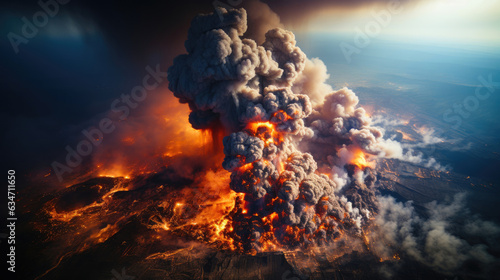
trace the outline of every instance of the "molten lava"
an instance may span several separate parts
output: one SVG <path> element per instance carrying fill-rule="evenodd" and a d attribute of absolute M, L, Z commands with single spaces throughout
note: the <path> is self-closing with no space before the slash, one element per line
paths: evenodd
<path fill-rule="evenodd" d="M 122 177 L 126 179 L 130 179 L 130 174 L 129 174 L 124 170 L 125 168 L 120 165 L 111 166 L 110 168 L 101 168 L 102 164 L 98 164 L 97 166 L 99 170 L 98 172 L 98 176 L 101 177 L 119 178 Z"/>

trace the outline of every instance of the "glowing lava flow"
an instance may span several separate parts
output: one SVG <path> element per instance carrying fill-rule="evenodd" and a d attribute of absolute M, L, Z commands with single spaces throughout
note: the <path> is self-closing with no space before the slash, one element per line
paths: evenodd
<path fill-rule="evenodd" d="M 166 210 L 151 217 L 148 222 L 150 228 L 158 232 L 165 231 L 182 236 L 190 236 L 196 240 L 215 245 L 219 248 L 223 249 L 236 250 L 237 246 L 234 244 L 234 240 L 231 236 L 233 231 L 230 214 L 236 210 L 236 202 L 242 200 L 243 196 L 229 189 L 229 174 L 223 170 L 215 171 L 209 171 L 200 179 L 199 184 L 204 185 L 197 188 L 186 188 L 180 191 L 180 195 L 181 199 L 176 199 L 172 201 L 165 201 L 161 203 L 160 207 Z"/>

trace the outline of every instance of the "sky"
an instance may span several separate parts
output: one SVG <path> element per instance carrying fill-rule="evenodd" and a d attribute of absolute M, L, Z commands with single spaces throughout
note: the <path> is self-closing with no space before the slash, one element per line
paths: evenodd
<path fill-rule="evenodd" d="M 358 28 L 363 31 L 370 29 L 380 37 L 407 41 L 433 43 L 455 43 L 463 45 L 492 46 L 500 46 L 500 1 L 490 0 L 438 0 L 436 1 L 424 1 L 402 2 L 395 1 L 396 9 L 390 7 L 391 1 L 381 3 L 365 4 L 354 7 L 338 7 L 332 6 L 326 9 L 316 11 L 308 17 L 306 21 L 295 28 L 304 32 L 325 32 L 333 34 L 352 33 Z M 373 21 L 379 23 L 380 31 L 369 24 Z"/>
<path fill-rule="evenodd" d="M 408 41 L 444 42 L 483 46 L 500 46 L 500 1 L 496 0 L 353 0 L 348 1 L 330 0 L 313 0 L 309 1 L 291 0 L 262 0 L 277 14 L 286 27 L 294 31 L 313 32 L 327 32 L 332 34 L 355 33 L 357 29 L 364 31 L 371 28 L 377 37 Z M 39 32 L 40 37 L 47 36 L 53 39 L 68 38 L 87 38 L 103 35 L 110 44 L 116 49 L 129 51 L 128 55 L 137 56 L 153 50 L 155 46 L 174 45 L 182 40 L 192 17 L 200 12 L 210 12 L 214 6 L 237 7 L 246 7 L 256 0 L 213 1 L 207 0 L 190 1 L 188 4 L 181 1 L 147 1 L 126 3 L 119 1 L 85 1 L 69 0 L 67 4 L 60 5 L 60 9 Z M 0 30 L 4 37 L 3 43 L 11 44 L 7 35 L 12 32 L 20 35 L 23 25 L 22 16 L 31 19 L 41 9 L 36 1 L 11 1 L 3 4 L 0 14 Z M 379 23 L 378 27 L 371 25 L 374 21 Z M 20 44 L 19 48 L 29 45 Z"/>

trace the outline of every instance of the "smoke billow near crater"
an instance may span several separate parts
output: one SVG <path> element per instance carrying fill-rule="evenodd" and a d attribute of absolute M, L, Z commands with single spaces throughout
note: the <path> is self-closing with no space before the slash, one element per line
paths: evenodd
<path fill-rule="evenodd" d="M 296 44 L 294 33 L 280 28 L 270 29 L 265 35 L 265 41 L 260 45 L 244 36 L 247 26 L 247 15 L 245 9 L 221 10 L 216 13 L 198 16 L 192 21 L 185 47 L 188 53 L 177 57 L 168 72 L 169 88 L 182 103 L 188 103 L 191 110 L 189 121 L 197 129 L 208 129 L 221 126 L 229 135 L 223 138 L 224 161 L 221 166 L 231 173 L 230 189 L 244 195 L 241 209 L 232 215 L 235 237 L 243 250 L 255 252 L 330 244 L 345 234 L 359 237 L 377 211 L 377 205 L 374 186 L 377 178 L 372 168 L 377 157 L 390 157 L 394 153 L 391 149 L 399 143 L 383 139 L 383 131 L 371 125 L 371 119 L 363 108 L 358 106 L 359 98 L 347 87 L 336 91 L 319 91 L 331 88 L 325 84 L 326 68 L 319 59 L 309 60 Z M 318 80 L 315 75 L 325 78 Z"/>

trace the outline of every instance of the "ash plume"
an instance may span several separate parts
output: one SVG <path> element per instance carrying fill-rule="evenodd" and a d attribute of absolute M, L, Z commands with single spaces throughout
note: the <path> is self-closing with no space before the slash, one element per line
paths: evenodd
<path fill-rule="evenodd" d="M 189 104 L 191 111 L 189 121 L 195 129 L 211 129 L 222 126 L 229 135 L 223 139 L 225 159 L 222 166 L 231 173 L 230 189 L 245 194 L 243 205 L 232 217 L 236 238 L 244 250 L 260 251 L 285 247 L 299 247 L 333 242 L 345 232 L 357 237 L 377 209 L 374 188 L 375 176 L 371 173 L 369 156 L 391 156 L 381 129 L 370 126 L 371 120 L 364 109 L 357 106 L 359 101 L 356 95 L 346 88 L 334 92 L 325 82 L 328 77 L 325 66 L 319 59 L 309 60 L 296 44 L 294 33 L 280 28 L 275 28 L 268 31 L 262 44 L 258 45 L 255 41 L 244 37 L 247 26 L 247 14 L 245 9 L 226 10 L 221 8 L 216 13 L 201 15 L 193 19 L 185 45 L 187 53 L 177 57 L 169 71 L 169 88 L 181 102 Z"/>

